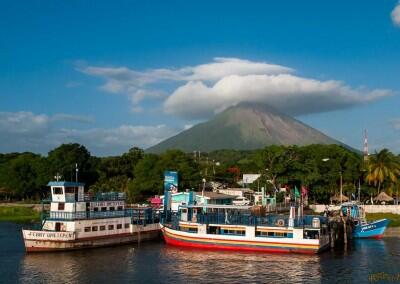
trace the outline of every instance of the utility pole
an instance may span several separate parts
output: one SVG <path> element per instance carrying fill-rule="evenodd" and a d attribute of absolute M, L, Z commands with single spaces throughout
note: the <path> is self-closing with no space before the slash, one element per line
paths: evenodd
<path fill-rule="evenodd" d="M 77 183 L 78 181 L 78 171 L 79 171 L 77 163 L 75 165 L 76 176 L 75 174 L 76 180 Z"/>
<path fill-rule="evenodd" d="M 339 174 L 340 172 L 340 201 L 342 205 L 343 202 L 343 183 L 342 174 L 342 170 L 341 168 Z"/>
<path fill-rule="evenodd" d="M 211 161 L 213 162 L 213 175 L 215 178 L 215 160 Z"/>

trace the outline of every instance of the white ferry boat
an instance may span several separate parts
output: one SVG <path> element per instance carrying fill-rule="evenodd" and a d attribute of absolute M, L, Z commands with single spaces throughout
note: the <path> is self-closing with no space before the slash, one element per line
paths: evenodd
<path fill-rule="evenodd" d="M 48 183 L 51 190 L 50 212 L 42 212 L 42 219 L 39 230 L 23 230 L 23 238 L 27 252 L 68 250 L 97 247 L 123 244 L 159 238 L 160 232 L 159 221 L 153 213 L 152 208 L 126 208 L 126 199 L 124 193 L 114 192 L 100 193 L 91 195 L 84 192 L 84 183 L 57 181 Z"/>
<path fill-rule="evenodd" d="M 295 216 L 295 207 L 291 208 L 289 216 L 274 214 L 269 214 L 261 216 L 252 211 L 250 206 L 214 205 L 185 205 L 179 207 L 177 214 L 167 214 L 162 223 L 162 231 L 166 244 L 178 246 L 211 249 L 219 249 L 239 251 L 282 252 L 287 252 L 312 254 L 320 252 L 329 247 L 329 236 L 326 217 L 318 216 Z"/>

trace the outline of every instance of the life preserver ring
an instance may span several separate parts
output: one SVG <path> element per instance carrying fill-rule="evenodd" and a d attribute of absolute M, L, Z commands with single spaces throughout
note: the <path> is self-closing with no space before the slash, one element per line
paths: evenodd
<path fill-rule="evenodd" d="M 285 224 L 284 220 L 282 219 L 278 219 L 277 222 L 277 226 L 283 227 Z"/>

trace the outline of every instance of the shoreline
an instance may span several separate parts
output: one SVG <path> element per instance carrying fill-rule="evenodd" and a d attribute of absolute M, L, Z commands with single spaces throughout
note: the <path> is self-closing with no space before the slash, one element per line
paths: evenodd
<path fill-rule="evenodd" d="M 2 203 L 0 206 L 0 222 L 6 222 L 27 223 L 31 223 L 40 221 L 41 204 L 24 204 Z"/>

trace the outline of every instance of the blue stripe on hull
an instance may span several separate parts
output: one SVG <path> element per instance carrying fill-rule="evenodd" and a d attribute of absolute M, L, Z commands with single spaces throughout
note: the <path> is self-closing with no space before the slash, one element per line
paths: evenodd
<path fill-rule="evenodd" d="M 368 238 L 381 237 L 383 234 L 389 222 L 386 218 L 381 220 L 376 221 L 362 225 L 356 226 L 354 231 L 353 233 L 353 237 L 358 238 Z"/>

